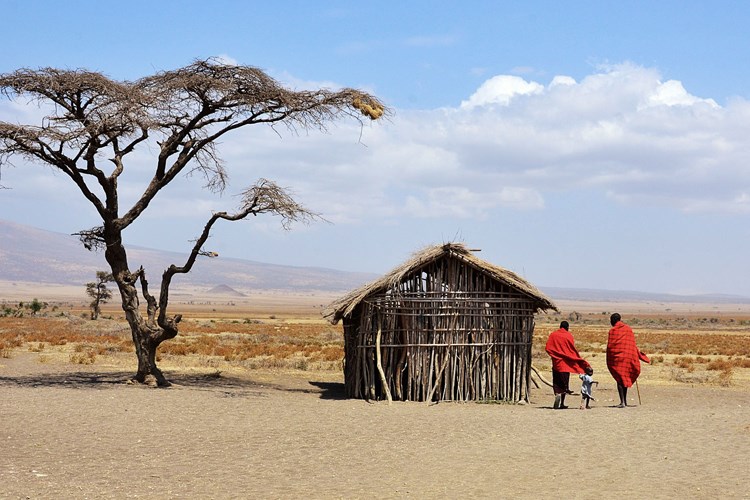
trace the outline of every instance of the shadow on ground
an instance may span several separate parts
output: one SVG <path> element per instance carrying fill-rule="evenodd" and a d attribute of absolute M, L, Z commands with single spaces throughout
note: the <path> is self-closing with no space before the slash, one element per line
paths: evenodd
<path fill-rule="evenodd" d="M 279 383 L 260 382 L 245 378 L 225 376 L 218 372 L 212 373 L 164 373 L 173 386 L 159 389 L 174 390 L 187 389 L 217 391 L 228 397 L 247 396 L 251 395 L 260 396 L 270 391 L 282 391 L 291 393 L 316 394 L 322 399 L 346 400 L 343 383 L 322 382 L 298 380 Z M 135 388 L 155 389 L 156 387 L 131 382 L 133 372 L 125 372 L 67 371 L 62 373 L 58 372 L 11 376 L 0 376 L 0 387 L 47 388 L 51 387 L 94 390 L 111 388 L 119 386 L 129 386 Z"/>
<path fill-rule="evenodd" d="M 103 373 L 91 372 L 67 372 L 65 373 L 41 373 L 30 375 L 8 376 L 0 376 L 0 387 L 10 387 L 15 386 L 36 388 L 49 387 L 83 388 L 98 389 L 102 389 L 116 385 L 124 385 L 133 374 L 124 372 L 107 372 Z"/>
<path fill-rule="evenodd" d="M 331 382 L 323 382 L 309 381 L 310 384 L 320 389 L 320 395 L 321 399 L 342 400 L 347 399 L 345 392 L 345 387 L 343 383 Z"/>

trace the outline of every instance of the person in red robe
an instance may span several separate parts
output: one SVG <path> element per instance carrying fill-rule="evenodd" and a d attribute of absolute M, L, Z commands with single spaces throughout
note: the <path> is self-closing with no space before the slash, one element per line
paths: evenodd
<path fill-rule="evenodd" d="M 636 347 L 634 334 L 630 326 L 621 321 L 621 314 L 615 313 L 611 315 L 610 322 L 612 327 L 609 331 L 606 355 L 607 366 L 617 385 L 620 401 L 619 408 L 627 407 L 627 389 L 635 383 L 641 371 L 640 360 L 650 363 L 650 359 Z"/>
<path fill-rule="evenodd" d="M 558 330 L 554 331 L 550 334 L 546 344 L 545 350 L 552 360 L 552 369 L 553 389 L 555 396 L 554 409 L 561 409 L 567 408 L 564 403 L 566 394 L 570 393 L 569 386 L 570 373 L 575 373 L 580 374 L 585 373 L 585 369 L 590 366 L 588 362 L 581 357 L 575 346 L 573 335 L 569 331 L 569 323 L 566 321 L 562 321 Z"/>

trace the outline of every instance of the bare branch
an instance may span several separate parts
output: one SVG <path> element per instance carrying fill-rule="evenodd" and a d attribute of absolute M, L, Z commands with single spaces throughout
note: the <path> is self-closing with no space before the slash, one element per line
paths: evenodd
<path fill-rule="evenodd" d="M 319 215 L 308 210 L 294 200 L 288 191 L 271 181 L 261 178 L 257 183 L 242 194 L 242 204 L 239 211 L 233 214 L 222 212 L 214 213 L 205 226 L 200 236 L 196 239 L 190 255 L 184 266 L 180 267 L 171 266 L 173 273 L 184 273 L 189 272 L 193 265 L 198 255 L 204 255 L 213 257 L 219 255 L 213 252 L 203 250 L 203 246 L 207 240 L 214 224 L 220 219 L 231 221 L 241 220 L 251 215 L 257 215 L 267 213 L 280 216 L 282 220 L 282 227 L 286 230 L 290 229 L 292 223 L 297 222 L 308 223 L 315 219 L 320 219 Z"/>
<path fill-rule="evenodd" d="M 104 250 L 106 247 L 106 242 L 104 238 L 104 229 L 101 225 L 87 230 L 83 230 L 72 235 L 77 236 L 87 250 L 94 251 Z"/>
<path fill-rule="evenodd" d="M 220 159 L 213 149 L 216 140 L 230 131 L 252 124 L 283 122 L 292 131 L 298 128 L 326 130 L 328 122 L 343 117 L 378 119 L 391 113 L 376 97 L 354 89 L 302 91 L 293 91 L 285 88 L 262 71 L 253 67 L 225 65 L 211 59 L 194 62 L 191 66 L 161 73 L 136 81 L 142 92 L 151 95 L 151 115 L 158 124 L 154 128 L 166 133 L 165 138 L 161 143 L 160 165 L 156 177 L 167 182 L 184 169 L 188 162 L 196 161 L 190 172 L 200 172 L 206 179 L 206 187 L 222 192 L 226 185 L 226 173 Z M 172 163 L 167 169 L 167 159 L 176 155 Z"/>
<path fill-rule="evenodd" d="M 135 274 L 141 282 L 142 294 L 147 303 L 147 324 L 154 329 L 156 325 L 155 317 L 159 307 L 157 304 L 156 298 L 150 294 L 144 268 L 141 266 Z"/>
<path fill-rule="evenodd" d="M 148 96 L 140 92 L 137 86 L 124 82 L 116 82 L 99 73 L 82 70 L 63 70 L 52 68 L 43 68 L 38 70 L 20 69 L 10 74 L 0 75 L 0 91 L 10 98 L 26 96 L 35 101 L 49 101 L 57 106 L 55 114 L 48 117 L 49 129 L 60 133 L 67 131 L 70 139 L 77 138 L 87 139 L 96 137 L 129 136 L 149 122 L 148 117 L 144 109 Z"/>
<path fill-rule="evenodd" d="M 289 230 L 294 222 L 309 223 L 316 219 L 322 219 L 319 215 L 308 210 L 294 200 L 287 189 L 281 187 L 271 181 L 261 178 L 256 184 L 242 193 L 242 209 L 234 216 L 243 218 L 251 214 L 256 215 L 267 213 L 280 216 L 282 226 L 285 230 Z"/>
<path fill-rule="evenodd" d="M 122 230 L 130 225 L 149 205 L 155 196 L 179 174 L 200 175 L 205 179 L 204 188 L 221 193 L 228 184 L 227 171 L 215 147 L 217 140 L 225 134 L 247 125 L 283 123 L 292 131 L 311 129 L 325 130 L 330 122 L 343 117 L 378 119 L 389 114 L 389 110 L 374 96 L 354 89 L 297 91 L 287 89 L 261 70 L 253 67 L 228 65 L 214 59 L 198 60 L 183 68 L 163 72 L 132 82 L 114 81 L 99 73 L 82 70 L 38 69 L 22 69 L 0 76 L 0 93 L 12 99 L 25 97 L 33 101 L 46 102 L 55 105 L 40 125 L 16 125 L 0 122 L 0 155 L 18 155 L 53 166 L 68 175 L 105 220 L 120 218 L 118 222 Z M 120 217 L 116 181 L 126 167 L 124 158 L 152 135 L 158 137 L 161 149 L 152 180 L 132 207 Z M 98 163 L 103 156 L 115 166 L 108 174 Z M 85 181 L 90 175 L 104 193 L 99 195 Z"/>
<path fill-rule="evenodd" d="M 125 145 L 120 154 L 127 153 L 144 140 L 151 125 L 146 109 L 148 97 L 132 84 L 110 80 L 102 74 L 80 70 L 63 70 L 45 68 L 37 70 L 21 69 L 9 74 L 0 75 L 0 93 L 12 99 L 22 98 L 54 105 L 39 125 L 15 125 L 0 121 L 0 155 L 18 156 L 48 164 L 69 176 L 104 219 L 109 218 L 117 206 L 116 186 L 97 165 L 97 157 L 115 143 Z M 84 176 L 92 176 L 104 192 L 103 198 L 93 192 Z M 119 169 L 112 173 L 113 179 L 121 173 Z"/>
<path fill-rule="evenodd" d="M 205 225 L 200 236 L 195 239 L 191 252 L 183 266 L 172 265 L 163 272 L 160 297 L 160 304 L 159 325 L 166 321 L 166 313 L 169 290 L 173 276 L 178 273 L 183 274 L 190 272 L 198 256 L 217 257 L 218 253 L 202 249 L 206 242 L 215 223 L 219 220 L 235 221 L 244 219 L 250 215 L 257 215 L 267 213 L 280 216 L 282 220 L 282 227 L 286 230 L 290 229 L 292 223 L 297 222 L 308 223 L 316 219 L 322 219 L 319 215 L 308 210 L 294 200 L 288 191 L 271 181 L 261 178 L 256 184 L 243 192 L 241 208 L 235 213 L 217 212 L 213 214 Z"/>

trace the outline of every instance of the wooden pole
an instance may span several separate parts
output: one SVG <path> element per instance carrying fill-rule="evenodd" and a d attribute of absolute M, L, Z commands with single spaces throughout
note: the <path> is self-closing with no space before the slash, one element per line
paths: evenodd
<path fill-rule="evenodd" d="M 382 367 L 380 346 L 382 329 L 379 324 L 376 339 L 376 362 L 382 385 L 386 395 L 387 400 L 389 405 L 392 403 L 392 399 L 388 384 Z"/>
<path fill-rule="evenodd" d="M 639 405 L 639 407 L 642 403 L 641 400 L 641 396 L 638 383 L 636 379 L 635 383 L 637 390 Z"/>
<path fill-rule="evenodd" d="M 546 380 L 532 364 L 531 369 L 537 376 L 540 380 L 548 386 L 552 388 L 553 384 Z"/>
<path fill-rule="evenodd" d="M 440 383 L 441 378 L 446 367 L 449 361 L 451 356 L 450 351 L 452 345 L 448 344 L 445 355 L 438 372 L 436 376 L 436 380 L 428 394 L 425 401 L 428 405 L 430 404 L 433 396 L 436 389 Z"/>

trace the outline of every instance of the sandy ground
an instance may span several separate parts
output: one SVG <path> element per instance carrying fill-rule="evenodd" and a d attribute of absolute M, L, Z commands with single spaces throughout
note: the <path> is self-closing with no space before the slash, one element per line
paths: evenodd
<path fill-rule="evenodd" d="M 218 376 L 188 371 L 167 373 L 176 385 L 165 390 L 123 383 L 129 374 L 104 365 L 40 364 L 35 353 L 18 352 L 0 364 L 0 498 L 542 498 L 556 496 L 575 498 L 750 498 L 750 392 L 746 389 L 640 383 L 643 406 L 621 409 L 612 408 L 616 390 L 610 378 L 602 375 L 594 409 L 577 410 L 578 398 L 571 398 L 571 410 L 552 410 L 550 389 L 534 390 L 531 405 L 456 403 L 371 403 L 343 398 L 339 374 L 249 372 L 238 376 Z"/>

